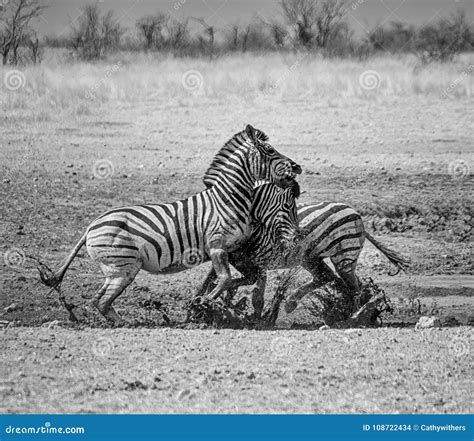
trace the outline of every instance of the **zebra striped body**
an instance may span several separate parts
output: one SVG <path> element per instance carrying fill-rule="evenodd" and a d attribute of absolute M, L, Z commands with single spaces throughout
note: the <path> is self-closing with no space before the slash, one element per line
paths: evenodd
<path fill-rule="evenodd" d="M 286 254 L 283 255 L 269 245 L 267 239 L 269 232 L 264 229 L 253 231 L 244 248 L 239 254 L 239 259 L 244 259 L 244 253 L 246 262 L 266 270 L 286 268 L 304 264 L 304 260 L 314 261 L 326 258 L 330 258 L 337 270 L 345 270 L 356 262 L 364 243 L 365 237 L 364 225 L 361 216 L 354 210 L 345 204 L 330 202 L 323 202 L 318 204 L 307 204 L 298 206 L 297 215 L 299 226 L 299 232 L 296 246 Z M 232 261 L 237 263 L 238 259 L 231 255 Z"/>
<path fill-rule="evenodd" d="M 311 291 L 335 279 L 335 274 L 322 259 L 328 258 L 333 264 L 337 274 L 343 281 L 346 287 L 354 294 L 359 290 L 359 281 L 355 272 L 358 259 L 366 238 L 400 268 L 405 268 L 408 263 L 404 258 L 375 239 L 365 231 L 363 221 L 359 213 L 344 203 L 323 202 L 315 204 L 306 204 L 298 206 L 299 233 L 294 247 L 286 254 L 267 246 L 265 237 L 270 233 L 264 230 L 254 230 L 243 248 L 238 250 L 230 255 L 230 263 L 245 276 L 239 286 L 257 284 L 253 292 L 252 302 L 258 317 L 263 309 L 263 299 L 266 281 L 266 270 L 290 268 L 300 265 L 312 274 L 313 280 L 301 287 L 288 297 L 286 305 L 287 312 L 291 312 L 296 306 L 296 301 Z M 212 270 L 201 289 L 205 290 L 213 279 Z"/>
<path fill-rule="evenodd" d="M 299 251 L 297 255 L 291 254 L 286 260 L 285 268 L 290 266 L 293 260 L 300 261 L 301 259 L 312 260 L 326 258 L 330 258 L 337 271 L 348 271 L 357 260 L 363 246 L 365 238 L 364 226 L 360 214 L 346 204 L 330 202 L 324 202 L 317 204 L 306 204 L 298 207 L 298 218 L 300 230 L 299 243 L 300 250 L 304 250 L 303 254 Z"/>
<path fill-rule="evenodd" d="M 92 259 L 106 265 L 123 266 L 137 258 L 142 262 L 142 269 L 151 273 L 169 273 L 184 270 L 209 259 L 209 242 L 223 224 L 216 219 L 219 214 L 217 209 L 213 190 L 208 190 L 174 203 L 125 207 L 109 211 L 93 222 L 87 230 L 87 250 Z M 227 222 L 224 246 L 231 252 L 250 234 L 250 210 L 247 217 L 238 222 Z"/>
<path fill-rule="evenodd" d="M 112 210 L 99 217 L 87 228 L 86 245 L 88 253 L 92 259 L 105 266 L 123 267 L 138 259 L 142 262 L 142 269 L 151 273 L 169 273 L 182 271 L 209 260 L 209 251 L 206 246 L 208 236 L 212 236 L 213 230 L 212 216 L 202 218 L 198 216 L 199 210 L 212 196 L 212 192 L 208 190 L 184 200 L 166 204 L 132 206 Z M 230 225 L 227 246 L 230 252 L 236 250 L 255 229 L 265 231 L 263 244 L 264 248 L 279 246 L 283 242 L 285 247 L 294 241 L 298 224 L 295 197 L 299 197 L 299 189 L 290 188 L 282 190 L 273 184 L 267 183 L 254 189 L 248 221 L 243 225 L 238 223 Z"/>
<path fill-rule="evenodd" d="M 103 315 L 115 321 L 121 321 L 111 304 L 133 280 L 141 269 L 154 273 L 181 271 L 211 258 L 219 280 L 210 297 L 217 298 L 231 282 L 227 253 L 237 248 L 250 234 L 253 188 L 256 181 L 263 179 L 281 185 L 301 171 L 300 167 L 288 158 L 280 154 L 268 143 L 264 133 L 248 125 L 245 130 L 235 135 L 216 155 L 204 178 L 207 189 L 186 199 L 171 203 L 125 207 L 111 210 L 94 221 L 58 271 L 50 277 L 42 277 L 43 282 L 50 286 L 58 286 L 70 264 L 81 247 L 85 244 L 92 259 L 98 262 L 106 278 L 104 284 L 94 297 L 93 303 Z"/>

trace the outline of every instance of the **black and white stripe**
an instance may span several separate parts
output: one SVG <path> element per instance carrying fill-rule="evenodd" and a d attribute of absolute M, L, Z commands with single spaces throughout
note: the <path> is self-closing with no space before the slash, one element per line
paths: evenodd
<path fill-rule="evenodd" d="M 257 283 L 252 301 L 258 317 L 263 307 L 263 297 L 266 281 L 266 270 L 289 268 L 301 265 L 313 275 L 313 281 L 301 287 L 287 299 L 286 308 L 288 313 L 297 306 L 295 302 L 314 289 L 334 280 L 335 274 L 323 260 L 328 258 L 334 266 L 335 272 L 344 282 L 347 288 L 354 294 L 361 288 L 356 273 L 357 262 L 366 238 L 396 266 L 403 269 L 407 267 L 408 261 L 398 253 L 385 246 L 365 231 L 364 224 L 360 214 L 346 204 L 331 202 L 322 202 L 315 204 L 305 204 L 298 207 L 299 234 L 294 247 L 286 254 L 268 248 L 266 238 L 269 232 L 264 229 L 254 230 L 244 246 L 230 255 L 230 263 L 244 275 L 240 285 Z M 213 279 L 212 270 L 206 279 L 206 285 Z"/>
<path fill-rule="evenodd" d="M 230 272 L 227 262 L 226 253 L 235 250 L 251 233 L 251 209 L 254 183 L 262 178 L 279 184 L 300 171 L 300 167 L 288 158 L 277 152 L 267 141 L 266 135 L 250 126 L 238 133 L 218 152 L 204 178 L 207 189 L 186 199 L 171 203 L 133 206 L 114 209 L 104 214 L 94 221 L 59 270 L 51 277 L 41 277 L 48 286 L 57 286 L 61 281 L 65 272 L 80 248 L 85 244 L 90 257 L 99 264 L 106 278 L 104 284 L 92 301 L 100 312 L 109 318 L 118 321 L 119 317 L 111 306 L 114 299 L 130 284 L 141 269 L 153 273 L 165 273 L 181 271 L 211 258 L 218 274 L 220 285 L 215 288 L 212 297 L 217 297 L 230 282 Z"/>

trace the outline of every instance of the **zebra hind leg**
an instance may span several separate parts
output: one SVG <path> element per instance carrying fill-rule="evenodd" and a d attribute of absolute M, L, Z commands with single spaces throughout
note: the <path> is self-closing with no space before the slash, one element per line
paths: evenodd
<path fill-rule="evenodd" d="M 254 317 L 257 321 L 261 319 L 263 310 L 265 305 L 264 304 L 264 297 L 267 279 L 266 273 L 261 274 L 256 284 L 252 291 L 252 305 L 254 309 Z"/>
<path fill-rule="evenodd" d="M 343 265 L 335 265 L 338 274 L 343 282 L 343 286 L 338 288 L 346 295 L 346 302 L 350 304 L 348 310 L 352 313 L 360 307 L 358 297 L 361 291 L 361 284 L 359 279 L 356 274 L 357 258 L 350 263 Z"/>
<path fill-rule="evenodd" d="M 310 263 L 309 259 L 302 265 L 306 270 L 310 272 L 313 277 L 312 281 L 305 284 L 299 288 L 287 298 L 285 305 L 285 312 L 288 314 L 296 309 L 299 300 L 312 291 L 323 286 L 337 278 L 329 266 L 321 259 L 314 260 Z"/>
<path fill-rule="evenodd" d="M 126 289 L 135 278 L 141 267 L 141 263 L 137 262 L 124 268 L 120 268 L 120 272 L 109 273 L 106 277 L 105 282 L 93 298 L 92 303 L 107 320 L 112 322 L 115 324 L 122 324 L 123 321 L 112 306 L 113 301 Z"/>

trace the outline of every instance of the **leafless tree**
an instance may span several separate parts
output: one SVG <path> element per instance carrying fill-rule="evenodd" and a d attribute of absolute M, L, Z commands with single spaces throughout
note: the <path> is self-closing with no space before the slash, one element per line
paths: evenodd
<path fill-rule="evenodd" d="M 462 51 L 473 50 L 474 33 L 467 20 L 464 12 L 459 10 L 450 17 L 441 19 L 436 23 L 423 27 L 417 34 L 415 46 L 415 52 L 423 64 L 435 61 L 445 62 L 451 61 Z"/>
<path fill-rule="evenodd" d="M 168 38 L 167 41 L 168 46 L 174 51 L 178 51 L 182 49 L 189 39 L 188 20 L 181 22 L 177 20 L 172 20 L 167 23 Z"/>
<path fill-rule="evenodd" d="M 3 65 L 7 64 L 9 55 L 12 54 L 12 64 L 18 63 L 18 48 L 23 41 L 29 30 L 29 26 L 32 20 L 40 16 L 45 7 L 39 0 L 11 0 L 7 2 L 4 2 L 0 11 L 0 47 Z"/>
<path fill-rule="evenodd" d="M 318 47 L 325 48 L 332 36 L 336 36 L 340 30 L 345 31 L 345 10 L 346 0 L 323 0 L 318 3 L 319 7 L 316 19 L 316 28 L 317 30 L 316 39 Z"/>
<path fill-rule="evenodd" d="M 196 21 L 201 24 L 204 28 L 206 33 L 208 36 L 208 44 L 207 42 L 209 56 L 212 58 L 214 53 L 214 27 L 207 24 L 205 20 L 202 18 L 191 17 L 191 19 Z"/>
<path fill-rule="evenodd" d="M 164 14 L 157 14 L 155 15 L 151 15 L 141 18 L 137 23 L 137 27 L 145 41 L 145 47 L 148 51 L 155 45 L 159 47 L 162 42 L 162 30 L 170 18 Z"/>
<path fill-rule="evenodd" d="M 31 60 L 33 64 L 37 64 L 40 60 L 40 51 L 39 40 L 35 32 L 33 32 L 26 36 L 25 43 L 28 48 L 29 48 L 30 52 Z"/>
<path fill-rule="evenodd" d="M 228 39 L 229 40 L 229 44 L 228 45 L 231 50 L 235 51 L 238 49 L 239 43 L 239 25 L 235 24 L 236 25 L 233 25 L 230 31 Z"/>
<path fill-rule="evenodd" d="M 346 0 L 282 0 L 281 5 L 283 14 L 288 24 L 294 28 L 296 36 L 297 43 L 305 47 L 316 46 L 322 48 L 326 47 L 330 38 L 337 33 L 345 19 L 345 10 Z"/>
<path fill-rule="evenodd" d="M 117 46 L 123 31 L 120 25 L 115 19 L 112 10 L 102 16 L 99 9 L 96 4 L 91 4 L 84 7 L 83 13 L 78 21 L 77 25 L 72 25 L 71 44 L 73 48 L 81 58 L 90 60 L 103 57 L 107 51 Z"/>
<path fill-rule="evenodd" d="M 272 38 L 274 42 L 277 47 L 283 47 L 285 44 L 285 40 L 288 36 L 288 32 L 282 24 L 277 22 L 273 22 L 268 24 Z"/>

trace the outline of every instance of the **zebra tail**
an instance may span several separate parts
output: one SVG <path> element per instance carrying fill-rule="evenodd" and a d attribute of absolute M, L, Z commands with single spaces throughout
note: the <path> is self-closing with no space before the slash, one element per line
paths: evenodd
<path fill-rule="evenodd" d="M 66 271 L 79 251 L 85 243 L 87 235 L 87 231 L 86 231 L 64 262 L 54 273 L 46 267 L 42 265 L 38 270 L 39 270 L 41 282 L 47 286 L 54 288 L 58 287 L 61 283 Z"/>
<path fill-rule="evenodd" d="M 410 260 L 399 253 L 391 249 L 383 244 L 377 240 L 366 231 L 365 232 L 365 237 L 381 252 L 388 258 L 388 260 L 398 268 L 403 271 L 407 270 L 410 265 Z"/>

